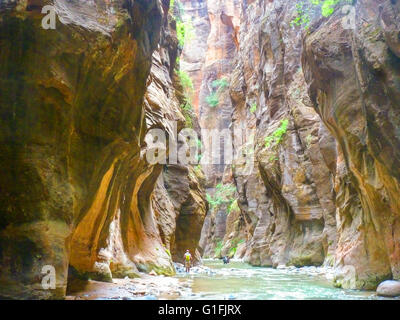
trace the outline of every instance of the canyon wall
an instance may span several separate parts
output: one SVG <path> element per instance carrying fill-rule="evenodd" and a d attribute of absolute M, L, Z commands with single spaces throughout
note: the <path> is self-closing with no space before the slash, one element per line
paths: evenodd
<path fill-rule="evenodd" d="M 222 134 L 226 133 L 230 135 L 231 116 L 233 107 L 229 94 L 229 78 L 238 43 L 237 36 L 240 8 L 240 1 L 222 0 L 215 1 L 198 0 L 194 1 L 182 1 L 185 21 L 191 21 L 195 31 L 194 38 L 185 44 L 181 58 L 181 68 L 187 71 L 193 81 L 194 86 L 193 105 L 199 120 L 200 129 L 209 130 L 207 135 L 202 135 L 202 145 L 203 157 L 201 161 L 206 180 L 207 193 L 212 196 L 216 192 L 215 187 L 220 183 L 229 184 L 233 182 L 230 168 L 224 165 L 225 160 L 223 152 L 225 148 L 232 148 L 232 142 L 214 135 L 211 130 L 217 130 Z M 211 255 L 217 243 L 225 236 L 226 213 L 227 205 L 217 208 L 211 208 L 202 232 L 202 238 L 200 242 L 200 247 L 204 256 Z M 213 157 L 209 151 L 217 145 L 221 146 L 221 151 L 218 159 Z"/>
<path fill-rule="evenodd" d="M 346 29 L 340 12 L 336 12 L 329 20 L 314 24 L 311 33 L 304 37 L 302 59 L 309 95 L 318 114 L 337 142 L 338 150 L 335 179 L 335 183 L 338 242 L 336 250 L 336 264 L 340 271 L 335 282 L 341 286 L 371 289 L 382 280 L 400 277 L 400 209 L 398 200 L 400 175 L 399 166 L 400 156 L 399 151 L 400 139 L 399 135 L 400 63 L 400 1 L 365 1 L 359 0 L 355 5 L 356 18 L 354 26 L 350 29 Z M 353 277 L 348 276 L 348 266 L 355 268 Z"/>
<path fill-rule="evenodd" d="M 400 2 L 393 0 L 354 1 L 353 6 L 343 11 L 344 1 L 323 17 L 319 10 L 308 11 L 312 2 L 273 0 L 188 0 L 182 1 L 184 21 L 191 21 L 195 36 L 180 48 L 168 0 L 104 0 L 84 1 L 0 0 L 0 205 L 0 298 L 64 298 L 69 279 L 80 278 L 107 281 L 120 277 L 138 277 L 142 271 L 173 275 L 175 271 L 172 261 L 182 261 L 185 250 L 189 248 L 196 258 L 228 255 L 241 258 L 255 266 L 304 265 L 328 265 L 336 267 L 335 285 L 346 288 L 373 289 L 384 279 L 400 279 L 400 242 L 399 167 L 400 39 Z M 178 55 L 181 68 L 193 78 L 193 112 L 191 122 L 198 133 L 200 128 L 227 131 L 232 139 L 220 144 L 252 160 L 252 170 L 243 170 L 249 162 L 224 163 L 227 157 L 220 155 L 219 163 L 200 166 L 147 162 L 146 153 L 156 152 L 148 139 L 149 129 L 160 129 L 182 146 L 187 142 L 181 132 L 187 121 L 182 109 L 186 96 L 175 70 Z M 55 30 L 43 28 L 41 8 L 46 4 L 53 5 L 58 18 Z M 56 290 L 44 290 L 41 284 L 44 266 L 55 267 Z M 201 136 L 205 151 L 213 144 L 211 136 Z M 253 133 L 236 135 L 243 130 Z"/>
<path fill-rule="evenodd" d="M 395 196 L 398 192 L 398 136 L 399 70 L 399 1 L 356 1 L 353 6 L 346 8 L 344 1 L 324 16 L 317 10 L 311 10 L 308 18 L 301 17 L 310 10 L 298 1 L 244 1 L 240 3 L 240 28 L 238 32 L 238 47 L 229 74 L 229 87 L 233 110 L 231 127 L 235 151 L 254 152 L 254 169 L 251 174 L 241 174 L 240 163 L 232 167 L 233 177 L 237 190 L 240 211 L 228 214 L 223 205 L 219 207 L 226 218 L 221 220 L 215 212 L 209 212 L 203 231 L 201 245 L 206 247 L 211 228 L 222 240 L 217 255 L 215 246 L 206 252 L 207 256 L 233 255 L 255 265 L 264 266 L 293 265 L 297 266 L 326 264 L 336 267 L 335 285 L 347 288 L 374 289 L 383 279 L 399 279 L 399 207 Z M 234 131 L 242 127 L 255 129 L 255 135 L 237 138 Z"/>
<path fill-rule="evenodd" d="M 65 295 L 68 278 L 78 277 L 109 281 L 114 277 L 136 277 L 140 271 L 171 275 L 175 273 L 171 257 L 187 247 L 196 250 L 207 205 L 202 187 L 192 168 L 186 167 L 171 174 L 187 180 L 184 203 L 174 203 L 173 195 L 158 202 L 153 190 L 161 187 L 160 176 L 166 166 L 149 164 L 146 160 L 147 145 L 145 141 L 147 130 L 157 127 L 168 132 L 170 138 L 176 138 L 185 121 L 180 111 L 172 79 L 178 48 L 174 23 L 168 16 L 169 1 L 97 1 L 1 1 L 0 11 L 0 90 L 1 130 L 0 165 L 3 173 L 0 179 L 0 270 L 0 296 L 7 298 L 61 298 Z M 43 29 L 41 9 L 46 4 L 53 5 L 57 16 L 56 30 Z M 56 290 L 44 290 L 41 284 L 43 267 L 47 265 L 55 267 Z M 166 189 L 170 195 L 178 185 L 170 184 Z M 176 131 L 171 128 L 174 120 L 179 124 Z"/>
<path fill-rule="evenodd" d="M 246 260 L 255 265 L 268 266 L 277 266 L 282 264 L 299 266 L 308 265 L 321 265 L 327 257 L 331 255 L 335 244 L 335 212 L 332 173 L 324 159 L 320 146 L 329 149 L 335 146 L 328 133 L 325 140 L 321 141 L 320 137 L 325 131 L 307 95 L 307 89 L 301 67 L 301 32 L 289 25 L 296 11 L 295 5 L 282 1 L 271 3 L 259 1 L 251 3 L 242 13 L 239 39 L 240 47 L 231 81 L 231 94 L 235 109 L 233 116 L 233 127 L 241 127 L 243 121 L 250 127 L 256 130 L 255 135 L 243 140 L 234 139 L 235 148 L 239 149 L 245 143 L 254 144 L 254 153 L 255 163 L 253 172 L 249 175 L 236 174 L 237 170 L 233 170 L 239 194 L 239 204 L 243 217 L 243 227 L 246 231 L 247 250 L 242 252 Z"/>

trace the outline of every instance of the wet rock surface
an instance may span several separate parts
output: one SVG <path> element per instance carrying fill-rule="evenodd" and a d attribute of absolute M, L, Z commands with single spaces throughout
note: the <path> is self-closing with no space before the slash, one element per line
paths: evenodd
<path fill-rule="evenodd" d="M 378 296 L 389 297 L 400 297 L 400 281 L 393 281 L 387 280 L 389 281 L 385 281 L 380 284 L 377 289 L 377 294 Z"/>
<path fill-rule="evenodd" d="M 170 299 L 176 299 L 182 296 L 189 296 L 191 292 L 189 284 L 178 279 L 169 277 L 160 276 L 142 275 L 141 279 L 114 279 L 112 283 L 107 283 L 95 281 L 83 282 L 75 280 L 71 283 L 66 300 L 147 300 Z"/>

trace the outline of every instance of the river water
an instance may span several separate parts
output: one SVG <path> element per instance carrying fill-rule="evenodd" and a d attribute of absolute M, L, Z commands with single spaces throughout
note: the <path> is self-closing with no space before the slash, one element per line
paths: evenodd
<path fill-rule="evenodd" d="M 332 284 L 333 270 L 325 268 L 308 267 L 302 268 L 268 268 L 254 267 L 239 261 L 234 261 L 224 266 L 222 260 L 204 260 L 204 266 L 192 268 L 191 274 L 186 274 L 182 266 L 177 266 L 178 273 L 175 277 L 153 276 L 143 274 L 141 278 L 135 279 L 114 279 L 113 283 L 107 283 L 94 281 L 84 282 L 79 281 L 71 283 L 67 299 L 74 300 L 153 300 L 157 299 L 174 300 L 184 299 L 189 300 L 308 300 L 316 299 L 323 300 L 384 299 L 376 296 L 375 292 L 367 291 L 349 290 L 334 288 Z"/>
<path fill-rule="evenodd" d="M 182 280 L 190 282 L 192 290 L 190 297 L 186 296 L 179 297 L 182 299 L 229 299 L 258 300 L 274 300 L 278 299 L 289 300 L 304 300 L 313 299 L 342 300 L 365 299 L 382 299 L 375 295 L 375 292 L 369 292 L 354 290 L 346 290 L 333 287 L 331 280 L 328 280 L 326 274 L 320 272 L 321 269 L 315 268 L 289 268 L 279 269 L 254 267 L 242 262 L 233 262 L 224 266 L 221 260 L 207 260 L 203 263 L 212 270 L 212 273 L 187 274 L 179 273 L 178 275 Z"/>

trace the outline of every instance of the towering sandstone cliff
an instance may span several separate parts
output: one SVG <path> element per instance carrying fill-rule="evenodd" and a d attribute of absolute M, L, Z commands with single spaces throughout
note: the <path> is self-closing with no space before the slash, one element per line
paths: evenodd
<path fill-rule="evenodd" d="M 243 125 L 256 130 L 256 134 L 245 139 L 234 139 L 234 146 L 237 151 L 254 141 L 255 168 L 251 175 L 241 175 L 239 166 L 233 166 L 233 175 L 238 193 L 240 212 L 235 212 L 222 219 L 213 212 L 209 213 L 203 231 L 201 245 L 207 248 L 210 244 L 209 230 L 213 228 L 222 242 L 219 248 L 212 247 L 206 255 L 234 254 L 255 265 L 274 266 L 285 264 L 300 266 L 328 264 L 336 267 L 335 285 L 351 288 L 373 289 L 382 280 L 391 278 L 399 279 L 400 213 L 396 196 L 398 192 L 398 116 L 396 107 L 399 102 L 399 18 L 400 3 L 396 1 L 343 1 L 325 17 L 312 8 L 310 2 L 305 6 L 298 1 L 241 1 L 238 40 L 239 45 L 230 72 L 230 94 L 233 107 L 231 131 Z M 299 17 L 307 23 L 296 23 Z M 309 11 L 309 21 L 303 17 Z M 218 5 L 223 6 L 223 1 L 216 1 Z M 227 208 L 221 208 L 227 216 Z"/>
<path fill-rule="evenodd" d="M 113 277 L 135 277 L 144 272 L 174 275 L 173 261 L 181 261 L 184 250 L 190 249 L 196 257 L 231 255 L 258 266 L 303 265 L 330 265 L 336 267 L 335 285 L 350 288 L 372 289 L 384 279 L 400 279 L 399 129 L 400 79 L 400 0 L 373 0 L 341 1 L 325 15 L 309 1 L 261 0 L 176 0 L 183 21 L 192 24 L 194 34 L 181 49 L 168 0 L 96 0 L 88 1 L 0 0 L 0 298 L 63 298 L 69 280 L 75 277 L 111 281 Z M 254 158 L 252 171 L 243 170 L 244 162 L 203 165 L 205 176 L 199 166 L 172 164 L 149 164 L 145 154 L 152 148 L 145 140 L 150 129 L 162 129 L 172 139 L 185 143 L 181 131 L 188 122 L 182 106 L 186 98 L 175 70 L 179 55 L 181 68 L 192 78 L 194 90 L 191 97 L 194 115 L 191 120 L 194 128 L 226 130 L 231 134 L 234 151 Z M 43 5 L 53 5 L 58 18 L 55 30 L 41 28 Z M 45 265 L 55 266 L 57 290 L 42 290 L 41 281 Z M 202 136 L 205 149 L 211 145 L 210 137 Z M 244 128 L 252 134 L 235 135 Z"/>
<path fill-rule="evenodd" d="M 170 174 L 168 179 L 174 179 L 174 173 L 189 182 L 184 186 L 171 184 L 163 189 L 172 195 L 175 187 L 184 188 L 187 196 L 179 203 L 168 197 L 158 204 L 152 190 L 162 187 L 158 180 L 163 169 L 161 165 L 150 166 L 145 158 L 146 150 L 145 138 L 148 128 L 170 129 L 170 122 L 176 120 L 182 125 L 183 119 L 171 79 L 177 54 L 177 41 L 173 23 L 168 17 L 169 1 L 129 0 L 101 1 L 62 1 L 1 1 L 0 32 L 1 129 L 0 166 L 2 170 L 0 181 L 0 296 L 16 298 L 58 298 L 64 296 L 68 277 L 76 276 L 109 281 L 114 277 L 135 277 L 139 271 L 174 274 L 171 255 L 180 254 L 182 245 L 195 251 L 206 209 L 205 196 L 197 177 L 186 167 Z M 58 18 L 55 31 L 41 28 L 41 9 L 45 4 L 53 5 Z M 56 267 L 57 290 L 41 290 L 42 268 L 47 264 Z M 189 226 L 194 232 L 189 240 L 187 233 L 175 232 Z M 197 210 L 186 211 L 193 205 Z M 171 215 L 165 216 L 168 207 Z"/>

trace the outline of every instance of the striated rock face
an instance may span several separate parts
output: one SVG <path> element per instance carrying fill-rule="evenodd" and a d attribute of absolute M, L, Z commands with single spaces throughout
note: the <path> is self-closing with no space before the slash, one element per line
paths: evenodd
<path fill-rule="evenodd" d="M 231 125 L 232 133 L 243 126 L 255 130 L 255 134 L 240 139 L 234 136 L 234 148 L 237 152 L 246 147 L 248 153 L 255 153 L 255 166 L 251 174 L 241 175 L 239 163 L 233 167 L 233 179 L 238 191 L 240 212 L 223 221 L 217 212 L 211 212 L 205 223 L 201 243 L 205 248 L 215 234 L 223 238 L 223 250 L 230 246 L 229 241 L 238 236 L 246 239 L 246 245 L 236 249 L 236 257 L 243 257 L 253 265 L 274 266 L 285 264 L 299 266 L 329 264 L 337 267 L 335 285 L 350 288 L 374 289 L 383 279 L 399 279 L 399 208 L 396 196 L 398 192 L 398 121 L 399 117 L 396 107 L 399 102 L 399 1 L 357 1 L 355 5 L 355 25 L 348 27 L 352 20 L 339 7 L 326 17 L 317 14 L 311 15 L 307 30 L 292 23 L 299 14 L 297 5 L 299 1 L 242 1 L 240 16 L 240 28 L 237 33 L 237 49 L 233 54 L 235 62 L 224 65 L 230 77 L 230 96 L 234 114 L 226 125 Z M 207 57 L 219 57 L 217 53 L 209 43 Z M 212 8 L 209 8 L 212 36 L 213 22 Z M 210 120 L 206 124 L 216 125 Z M 221 172 L 230 171 L 225 168 Z"/>
<path fill-rule="evenodd" d="M 180 59 L 181 69 L 188 73 L 193 83 L 193 93 L 191 97 L 193 108 L 197 116 L 200 117 L 200 103 L 199 98 L 203 80 L 203 69 L 206 58 L 208 46 L 207 40 L 210 32 L 210 23 L 207 4 L 207 0 L 180 0 L 183 10 L 181 13 L 184 21 L 192 27 L 191 34 L 186 41 Z"/>
<path fill-rule="evenodd" d="M 235 149 L 239 150 L 245 143 L 254 144 L 255 167 L 251 175 L 234 174 L 240 198 L 239 202 L 247 235 L 247 248 L 244 259 L 255 265 L 274 266 L 285 264 L 298 266 L 322 264 L 327 256 L 332 254 L 335 243 L 335 228 L 332 173 L 324 158 L 321 145 L 334 154 L 335 144 L 321 123 L 307 95 L 307 89 L 301 67 L 301 33 L 289 26 L 297 7 L 284 1 L 260 1 L 248 4 L 247 10 L 242 12 L 239 39 L 240 45 L 231 83 L 231 94 L 235 109 L 233 117 L 233 126 L 238 128 L 244 124 L 255 129 L 255 136 L 248 136 L 246 140 L 235 140 Z"/>
<path fill-rule="evenodd" d="M 335 286 L 347 288 L 372 289 L 386 279 L 400 280 L 400 170 L 400 113 L 400 2 L 391 0 L 359 0 L 354 3 L 355 21 L 345 19 L 343 10 L 335 10 L 326 17 L 311 15 L 307 28 L 293 24 L 304 1 L 264 0 L 182 0 L 184 21 L 191 21 L 196 34 L 183 48 L 180 67 L 192 77 L 194 84 L 192 102 L 199 121 L 192 119 L 194 128 L 226 130 L 233 142 L 224 141 L 225 150 L 232 144 L 235 153 L 254 157 L 253 170 L 244 172 L 242 161 L 227 165 L 225 155 L 214 164 L 204 166 L 205 176 L 199 166 L 164 164 L 151 165 L 146 159 L 146 153 L 153 150 L 145 135 L 152 129 L 160 129 L 183 146 L 186 142 L 181 132 L 187 120 L 181 111 L 185 93 L 174 72 L 177 57 L 180 53 L 174 22 L 168 14 L 169 0 L 102 0 L 84 1 L 0 0 L 0 298 L 61 298 L 65 296 L 68 280 L 77 277 L 108 281 L 121 277 L 136 277 L 142 272 L 171 275 L 175 273 L 172 261 L 182 262 L 184 252 L 189 249 L 195 257 L 231 255 L 258 266 L 278 266 L 282 264 L 298 266 L 330 264 L 336 267 Z M 55 30 L 42 28 L 42 6 L 53 5 L 58 18 Z M 46 266 L 55 267 L 56 290 L 44 290 L 41 284 Z M 202 136 L 203 144 L 209 151 L 213 143 L 211 136 Z M 206 202 L 205 186 L 209 194 L 210 206 Z M 243 128 L 252 134 L 237 135 Z"/>
<path fill-rule="evenodd" d="M 337 162 L 337 171 L 335 183 L 338 229 L 338 244 L 336 252 L 337 267 L 344 270 L 338 274 L 336 281 L 340 286 L 373 289 L 382 280 L 400 277 L 400 210 L 398 198 L 399 186 L 399 118 L 398 109 L 400 94 L 400 64 L 399 43 L 400 3 L 396 1 L 357 1 L 356 8 L 357 16 L 354 29 L 344 30 L 340 15 L 336 14 L 312 30 L 311 34 L 304 38 L 303 63 L 310 96 L 319 115 L 337 141 L 340 152 Z M 349 277 L 345 275 L 346 267 L 353 269 L 353 276 Z"/>
<path fill-rule="evenodd" d="M 221 182 L 232 183 L 232 176 L 224 163 L 226 159 L 221 151 L 219 159 L 212 158 L 210 152 L 215 145 L 221 142 L 225 149 L 232 144 L 229 140 L 222 139 L 224 133 L 230 134 L 231 115 L 233 110 L 228 88 L 230 77 L 230 73 L 237 46 L 237 36 L 240 7 L 240 1 L 223 0 L 215 1 L 199 0 L 195 1 L 183 1 L 185 12 L 184 16 L 186 21 L 191 21 L 196 31 L 195 38 L 185 45 L 181 60 L 182 68 L 188 71 L 193 80 L 195 92 L 193 100 L 194 106 L 199 118 L 199 124 L 202 129 L 217 130 L 221 134 L 221 139 L 213 135 L 206 135 L 202 136 L 204 156 L 202 161 L 206 179 L 207 192 L 211 195 L 215 193 L 215 186 Z M 205 255 L 211 255 L 217 242 L 222 240 L 225 234 L 226 214 L 226 206 L 217 210 L 211 210 L 207 219 L 212 223 L 206 223 L 202 232 L 203 236 L 200 246 Z"/>
<path fill-rule="evenodd" d="M 204 221 L 208 208 L 203 187 L 204 185 L 204 178 L 201 172 L 190 167 L 176 165 L 174 166 L 166 166 L 162 176 L 163 183 L 168 196 L 171 201 L 174 208 L 176 219 L 176 229 L 173 234 L 173 238 L 170 242 L 170 249 L 174 261 L 183 263 L 186 250 L 189 249 L 193 256 L 195 262 L 199 261 L 201 256 L 198 250 L 198 246 Z"/>
<path fill-rule="evenodd" d="M 97 0 L 92 2 L 68 1 L 21 1 L 1 2 L 0 31 L 1 46 L 0 65 L 0 95 L 1 129 L 0 166 L 3 170 L 0 179 L 0 296 L 8 298 L 62 298 L 65 294 L 68 275 L 109 281 L 114 277 L 134 277 L 141 271 L 170 275 L 175 273 L 168 247 L 171 234 L 196 222 L 195 234 L 200 232 L 206 206 L 202 189 L 190 172 L 176 173 L 190 181 L 186 189 L 188 195 L 177 219 L 174 205 L 168 197 L 155 205 L 153 192 L 163 169 L 163 165 L 150 166 L 145 157 L 147 149 L 144 139 L 148 129 L 155 128 L 166 130 L 171 138 L 177 137 L 170 124 L 174 121 L 184 123 L 171 79 L 177 52 L 176 35 L 167 17 L 169 1 L 107 1 Z M 56 30 L 44 30 L 41 26 L 41 9 L 44 4 L 53 4 L 58 17 Z M 42 268 L 47 265 L 55 266 L 56 290 L 42 290 Z M 190 241 L 179 233 L 179 239 L 174 242 L 177 252 Z M 172 220 L 170 230 L 162 221 Z M 186 212 L 190 206 L 195 206 L 197 211 Z M 165 215 L 169 205 L 173 216 Z M 186 214 L 195 218 L 185 219 Z"/>
<path fill-rule="evenodd" d="M 17 2 L 1 14 L 2 55 L 1 60 L 1 145 L 0 168 L 8 168 L 0 178 L 1 228 L 0 234 L 1 296 L 31 298 L 62 297 L 65 293 L 69 263 L 80 272 L 100 273 L 105 278 L 110 272 L 103 264 L 104 259 L 98 250 L 106 246 L 110 224 L 119 212 L 124 227 L 120 230 L 127 256 L 134 257 L 138 252 L 139 239 L 145 232 L 144 224 L 136 222 L 149 217 L 149 208 L 144 204 L 139 209 L 138 198 L 152 171 L 140 157 L 144 123 L 142 104 L 153 51 L 158 43 L 162 12 L 158 1 L 118 1 L 109 6 L 104 0 L 82 5 L 78 2 L 59 1 L 52 3 L 59 18 L 56 30 L 46 30 L 41 28 L 41 7 L 45 4 L 37 0 L 32 7 L 28 2 Z M 41 270 L 44 265 L 54 265 L 57 278 L 57 289 L 53 291 L 40 291 Z M 128 270 L 136 271 L 126 264 Z"/>

